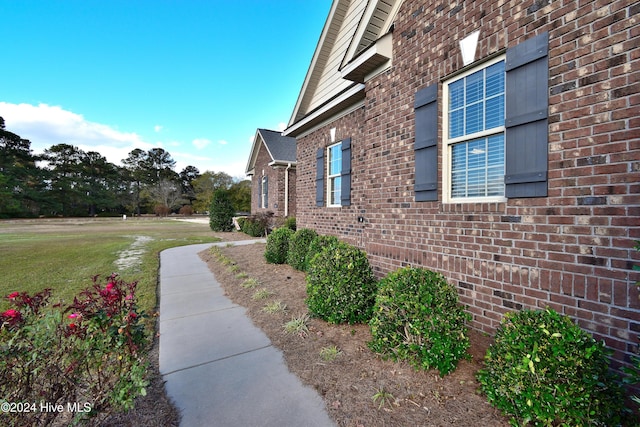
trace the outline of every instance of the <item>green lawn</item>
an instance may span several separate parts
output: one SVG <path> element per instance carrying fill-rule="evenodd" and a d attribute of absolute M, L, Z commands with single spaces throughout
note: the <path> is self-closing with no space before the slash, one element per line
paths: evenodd
<path fill-rule="evenodd" d="M 218 241 L 207 224 L 151 218 L 145 219 L 75 219 L 0 221 L 0 271 L 2 275 L 0 282 L 0 311 L 8 308 L 8 302 L 4 297 L 13 291 L 25 291 L 31 294 L 46 288 L 52 288 L 53 303 L 60 299 L 69 304 L 78 292 L 91 285 L 93 276 L 98 275 L 105 277 L 115 272 L 125 281 L 138 281 L 138 297 L 141 308 L 151 314 L 156 305 L 156 292 L 160 251 L 177 246 Z M 122 255 L 124 251 L 129 251 L 137 240 L 141 254 Z"/>

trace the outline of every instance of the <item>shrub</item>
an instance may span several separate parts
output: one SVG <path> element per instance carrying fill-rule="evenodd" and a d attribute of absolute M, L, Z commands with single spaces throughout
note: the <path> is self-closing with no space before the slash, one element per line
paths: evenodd
<path fill-rule="evenodd" d="M 241 225 L 241 229 L 244 233 L 249 235 L 253 237 L 264 237 L 268 229 L 270 220 L 270 216 L 267 214 L 258 214 L 253 216 L 247 217 L 244 220 Z"/>
<path fill-rule="evenodd" d="M 418 369 L 437 368 L 442 376 L 452 372 L 460 359 L 469 357 L 467 351 L 469 344 L 466 322 L 470 321 L 471 317 L 459 303 L 457 291 L 441 274 L 425 269 L 407 267 L 391 273 L 380 281 L 372 318 L 370 324 L 372 339 L 368 344 L 372 350 L 394 360 L 407 360 Z"/>
<path fill-rule="evenodd" d="M 298 270 L 305 271 L 307 270 L 307 254 L 310 244 L 317 235 L 316 231 L 311 229 L 303 228 L 295 232 L 291 238 L 289 244 L 289 248 L 287 258 L 287 263 Z"/>
<path fill-rule="evenodd" d="M 340 241 L 337 237 L 333 236 L 318 235 L 310 242 L 305 259 L 305 264 L 306 268 L 305 271 L 308 271 L 309 266 L 314 256 L 321 252 L 324 248 L 329 247 L 334 247 L 338 245 Z"/>
<path fill-rule="evenodd" d="M 167 206 L 165 205 L 157 205 L 154 207 L 154 211 L 155 215 L 162 217 L 166 217 L 171 213 L 171 209 Z"/>
<path fill-rule="evenodd" d="M 136 283 L 125 283 L 112 274 L 104 287 L 95 276 L 93 286 L 85 290 L 67 307 L 48 304 L 49 289 L 33 295 L 22 292 L 15 292 L 7 296 L 12 307 L 0 315 L 0 402 L 20 402 L 26 410 L 6 413 L 3 425 L 24 425 L 77 424 L 83 416 L 95 415 L 114 409 L 131 409 L 136 396 L 146 393 L 145 366 L 140 353 L 146 348 L 148 337 L 142 321 L 144 314 L 137 309 L 135 293 Z M 40 402 L 47 402 L 54 406 L 61 405 L 67 410 L 69 403 L 77 402 L 79 411 L 74 421 L 61 419 L 67 414 L 56 411 L 39 413 Z"/>
<path fill-rule="evenodd" d="M 297 231 L 296 222 L 296 218 L 294 217 L 287 217 L 284 222 L 283 226 L 290 229 L 294 231 L 294 232 Z"/>
<path fill-rule="evenodd" d="M 192 216 L 193 214 L 193 209 L 191 205 L 183 205 L 179 210 L 179 214 L 185 216 Z"/>
<path fill-rule="evenodd" d="M 620 424 L 624 400 L 621 386 L 615 382 L 609 371 L 607 356 L 608 352 L 603 344 L 581 329 L 567 317 L 549 309 L 543 311 L 524 310 L 516 313 L 506 313 L 495 335 L 495 341 L 486 352 L 485 367 L 476 374 L 483 390 L 491 404 L 510 416 L 512 425 L 557 425 L 610 426 Z"/>
<path fill-rule="evenodd" d="M 311 313 L 331 323 L 355 323 L 368 321 L 371 316 L 376 290 L 376 282 L 365 253 L 357 248 L 342 242 L 323 247 L 318 254 L 314 256 L 309 266 L 307 277 L 307 296 L 306 303 Z"/>
<path fill-rule="evenodd" d="M 268 263 L 279 264 L 284 264 L 287 259 L 289 245 L 289 241 L 294 232 L 287 228 L 278 228 L 271 233 L 268 237 L 264 256 Z"/>
<path fill-rule="evenodd" d="M 227 190 L 222 189 L 218 189 L 214 193 L 210 207 L 209 214 L 209 220 L 210 228 L 214 231 L 228 232 L 233 230 L 233 219 L 235 212 Z"/>

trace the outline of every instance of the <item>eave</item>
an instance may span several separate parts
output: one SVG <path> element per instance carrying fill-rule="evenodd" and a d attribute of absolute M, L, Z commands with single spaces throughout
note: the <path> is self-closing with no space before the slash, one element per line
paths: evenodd
<path fill-rule="evenodd" d="M 391 63 L 393 47 L 392 42 L 392 34 L 390 31 L 379 39 L 368 48 L 363 51 L 354 59 L 341 69 L 341 74 L 342 78 L 359 83 L 363 83 L 370 77 L 390 67 Z"/>

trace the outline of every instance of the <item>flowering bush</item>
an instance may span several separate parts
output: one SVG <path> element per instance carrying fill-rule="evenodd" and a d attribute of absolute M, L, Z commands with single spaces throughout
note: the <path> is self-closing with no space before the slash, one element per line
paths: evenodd
<path fill-rule="evenodd" d="M 102 414 L 111 409 L 127 409 L 132 408 L 134 397 L 145 394 L 146 381 L 144 377 L 145 366 L 140 355 L 148 340 L 141 319 L 145 316 L 137 309 L 135 294 L 136 282 L 126 283 L 113 274 L 103 287 L 98 276 L 93 278 L 93 285 L 75 297 L 73 303 L 65 307 L 61 304 L 48 305 L 51 292 L 46 289 L 32 296 L 22 292 L 14 292 L 6 297 L 13 307 L 0 314 L 0 402 L 29 404 L 28 411 L 9 412 L 3 415 L 10 425 L 47 425 L 59 421 L 65 412 L 74 412 L 75 419 Z M 42 410 L 41 404 L 46 404 L 48 408 L 63 408 L 63 410 Z"/>

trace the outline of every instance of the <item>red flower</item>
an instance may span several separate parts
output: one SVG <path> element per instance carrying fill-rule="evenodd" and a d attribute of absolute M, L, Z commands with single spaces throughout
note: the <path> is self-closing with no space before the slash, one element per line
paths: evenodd
<path fill-rule="evenodd" d="M 81 314 L 77 313 L 73 313 L 68 315 L 68 318 L 73 319 L 77 318 L 81 316 Z"/>
<path fill-rule="evenodd" d="M 11 318 L 17 318 L 21 317 L 21 313 L 18 311 L 14 309 L 9 309 L 2 313 L 3 318 L 4 317 Z"/>
<path fill-rule="evenodd" d="M 8 299 L 13 300 L 17 297 L 19 296 L 19 291 L 18 293 L 17 291 L 12 293 L 7 296 Z"/>
<path fill-rule="evenodd" d="M 10 326 L 12 326 L 16 324 L 22 320 L 22 314 L 18 311 L 14 309 L 8 309 L 0 315 L 0 316 L 4 321 L 6 318 L 7 324 L 8 322 Z"/>

